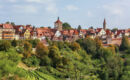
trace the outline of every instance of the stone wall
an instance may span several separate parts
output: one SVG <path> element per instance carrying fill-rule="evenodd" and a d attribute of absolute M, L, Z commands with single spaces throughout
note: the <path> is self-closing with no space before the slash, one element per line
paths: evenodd
<path fill-rule="evenodd" d="M 117 39 L 112 39 L 111 44 L 118 45 L 120 45 L 122 40 L 123 39 L 119 38 Z M 129 37 L 129 41 L 130 43 L 130 39 Z"/>

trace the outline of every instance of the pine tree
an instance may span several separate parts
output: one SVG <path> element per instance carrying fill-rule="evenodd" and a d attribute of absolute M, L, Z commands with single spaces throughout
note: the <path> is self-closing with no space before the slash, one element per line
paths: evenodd
<path fill-rule="evenodd" d="M 128 50 L 128 49 L 130 45 L 128 37 L 124 36 L 123 35 L 122 40 L 120 47 L 120 50 L 123 51 Z"/>

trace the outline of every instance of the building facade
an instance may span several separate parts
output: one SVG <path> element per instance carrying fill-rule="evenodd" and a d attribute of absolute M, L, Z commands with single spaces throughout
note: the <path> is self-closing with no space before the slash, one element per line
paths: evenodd
<path fill-rule="evenodd" d="M 9 40 L 13 40 L 15 37 L 15 30 L 11 24 L 1 24 L 0 27 L 0 39 Z"/>
<path fill-rule="evenodd" d="M 62 31 L 62 26 L 63 28 L 62 23 L 59 18 L 59 16 L 57 21 L 56 21 L 54 25 L 56 27 L 53 27 L 59 31 Z"/>

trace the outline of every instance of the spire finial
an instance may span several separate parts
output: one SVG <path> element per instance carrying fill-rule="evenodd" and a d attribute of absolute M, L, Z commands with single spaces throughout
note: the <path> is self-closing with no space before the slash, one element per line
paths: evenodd
<path fill-rule="evenodd" d="M 104 17 L 103 28 L 105 31 L 106 29 L 106 19 Z"/>
<path fill-rule="evenodd" d="M 58 21 L 60 19 L 58 15 Z"/>

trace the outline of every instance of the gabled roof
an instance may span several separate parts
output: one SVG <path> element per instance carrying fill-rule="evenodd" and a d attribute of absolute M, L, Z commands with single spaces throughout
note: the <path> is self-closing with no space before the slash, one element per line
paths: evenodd
<path fill-rule="evenodd" d="M 13 26 L 10 24 L 0 24 L 0 27 L 4 29 L 13 29 Z"/>
<path fill-rule="evenodd" d="M 96 31 L 97 32 L 99 33 L 102 29 L 103 28 L 97 28 Z"/>
<path fill-rule="evenodd" d="M 106 31 L 106 35 L 111 35 L 112 33 L 108 28 Z"/>
<path fill-rule="evenodd" d="M 117 35 L 116 33 L 117 36 L 123 33 L 125 31 L 123 30 L 117 30 Z"/>
<path fill-rule="evenodd" d="M 74 30 L 74 35 L 78 35 L 79 34 L 78 30 Z"/>
<path fill-rule="evenodd" d="M 59 16 L 57 20 L 55 23 L 62 23 L 59 18 Z"/>

